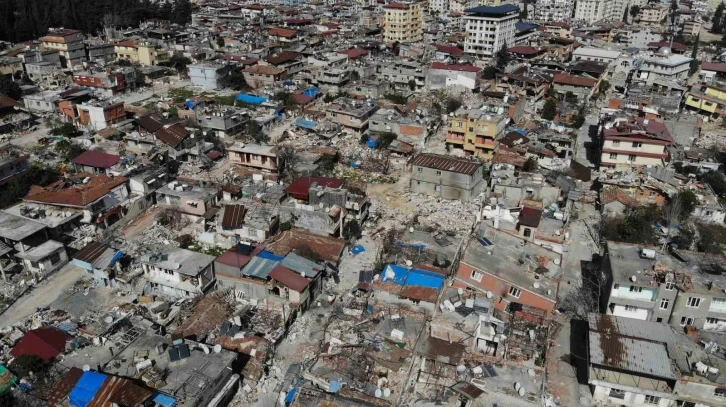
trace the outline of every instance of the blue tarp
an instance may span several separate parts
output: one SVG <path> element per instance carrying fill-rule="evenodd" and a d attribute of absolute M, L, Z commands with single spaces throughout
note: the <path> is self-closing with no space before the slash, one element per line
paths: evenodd
<path fill-rule="evenodd" d="M 369 137 L 367 141 L 367 146 L 372 149 L 376 148 L 378 145 L 378 141 L 373 139 Z"/>
<path fill-rule="evenodd" d="M 261 96 L 246 94 L 239 94 L 236 99 L 239 101 L 243 102 L 248 104 L 257 105 L 261 104 L 267 101 L 269 99 L 266 97 Z"/>
<path fill-rule="evenodd" d="M 193 109 L 196 107 L 197 103 L 196 101 L 191 100 L 187 100 L 185 103 L 185 104 L 188 108 Z"/>
<path fill-rule="evenodd" d="M 337 393 L 340 389 L 341 388 L 341 384 L 339 381 L 335 380 L 331 380 L 329 386 L 329 392 L 333 393 Z"/>
<path fill-rule="evenodd" d="M 168 407 L 173 407 L 176 403 L 176 399 L 170 396 L 163 394 L 160 393 L 155 395 L 152 401 L 163 406 Z"/>
<path fill-rule="evenodd" d="M 298 118 L 295 123 L 299 127 L 311 130 L 313 130 L 317 127 L 317 123 L 315 121 L 307 120 L 302 118 Z"/>
<path fill-rule="evenodd" d="M 393 265 L 387 265 L 382 274 L 382 281 L 389 281 L 399 285 L 412 286 L 418 286 L 439 289 L 443 286 L 445 277 L 436 273 L 418 269 L 407 269 L 401 266 Z M 390 275 L 392 270 L 393 276 Z"/>
<path fill-rule="evenodd" d="M 265 259 L 276 261 L 281 261 L 285 258 L 282 256 L 278 256 L 266 250 L 262 250 L 257 256 Z"/>
<path fill-rule="evenodd" d="M 319 93 L 321 92 L 321 89 L 316 87 L 315 88 L 311 88 L 304 91 L 303 92 L 304 95 L 310 97 L 314 97 Z"/>
<path fill-rule="evenodd" d="M 113 257 L 110 262 L 109 267 L 113 267 L 117 261 L 121 259 L 124 255 L 125 254 L 121 251 L 118 251 Z"/>
<path fill-rule="evenodd" d="M 288 404 L 289 404 L 293 402 L 298 389 L 296 386 L 295 388 L 294 388 L 288 392 L 285 398 L 285 403 Z"/>
<path fill-rule="evenodd" d="M 92 371 L 85 371 L 70 393 L 69 398 L 70 404 L 79 407 L 86 407 L 93 399 L 96 394 L 103 384 L 107 376 L 103 374 Z"/>
<path fill-rule="evenodd" d="M 357 245 L 351 249 L 351 253 L 356 254 L 358 254 L 366 251 L 364 247 L 361 245 L 359 244 Z"/>

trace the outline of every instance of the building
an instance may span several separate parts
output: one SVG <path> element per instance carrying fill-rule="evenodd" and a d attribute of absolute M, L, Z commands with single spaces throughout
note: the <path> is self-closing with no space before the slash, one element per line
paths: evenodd
<path fill-rule="evenodd" d="M 57 50 L 59 53 L 62 67 L 67 68 L 73 68 L 82 66 L 82 62 L 86 60 L 86 56 L 84 40 L 84 36 L 81 31 L 68 29 L 51 29 L 46 36 L 39 38 L 42 49 Z"/>
<path fill-rule="evenodd" d="M 621 51 L 614 51 L 591 47 L 580 47 L 573 51 L 572 57 L 573 61 L 590 61 L 610 63 L 616 60 L 621 55 Z"/>
<path fill-rule="evenodd" d="M 483 172 L 483 166 L 480 161 L 433 154 L 420 154 L 412 160 L 412 168 L 411 191 L 453 200 L 469 201 L 475 198 L 484 189 Z"/>
<path fill-rule="evenodd" d="M 178 212 L 183 216 L 193 221 L 197 221 L 202 218 L 209 219 L 213 214 L 213 208 L 217 205 L 219 192 L 216 188 L 210 188 L 187 184 L 180 181 L 172 181 L 167 185 L 156 190 L 156 201 L 160 206 L 170 208 Z"/>
<path fill-rule="evenodd" d="M 699 114 L 711 117 L 720 117 L 726 110 L 726 88 L 722 87 L 719 82 L 712 85 L 710 84 L 693 85 L 688 93 L 685 102 L 686 109 L 695 111 Z"/>
<path fill-rule="evenodd" d="M 569 21 L 572 15 L 573 4 L 573 0 L 536 0 L 534 9 L 535 11 L 533 20 L 539 22 L 562 22 Z"/>
<path fill-rule="evenodd" d="M 126 40 L 114 44 L 114 54 L 117 60 L 123 60 L 147 66 L 153 66 L 157 65 L 160 59 L 160 56 L 167 56 L 166 52 L 160 53 L 155 46 L 147 43 L 142 43 L 132 40 Z"/>
<path fill-rule="evenodd" d="M 607 125 L 603 127 L 601 135 L 601 152 L 600 167 L 658 166 L 666 166 L 670 159 L 669 148 L 674 140 L 663 123 L 652 121 L 647 121 L 642 124 L 617 124 L 613 126 Z"/>
<path fill-rule="evenodd" d="M 72 262 L 76 265 L 84 269 L 88 275 L 93 277 L 97 284 L 104 286 L 113 286 L 116 282 L 114 276 L 117 272 L 121 272 L 120 264 L 118 261 L 124 254 L 119 250 L 111 247 L 103 243 L 93 241 L 89 243 L 72 256 Z"/>
<path fill-rule="evenodd" d="M 94 174 L 105 174 L 107 170 L 119 163 L 120 159 L 119 155 L 105 153 L 100 151 L 88 150 L 78 156 L 72 160 L 72 164 L 74 164 L 76 171 Z"/>
<path fill-rule="evenodd" d="M 254 89 L 275 84 L 277 82 L 283 79 L 285 73 L 284 69 L 268 65 L 254 65 L 244 70 L 243 74 L 246 82 L 250 87 Z"/>
<path fill-rule="evenodd" d="M 179 248 L 174 248 L 165 253 L 154 253 L 141 256 L 140 263 L 146 279 L 149 283 L 145 289 L 146 294 L 153 294 L 166 295 L 173 298 L 199 297 L 214 285 L 215 280 L 213 263 L 214 257 L 209 255 Z"/>
<path fill-rule="evenodd" d="M 6 151 L 4 152 L 0 152 L 0 186 L 7 184 L 17 175 L 27 170 L 30 166 L 26 156 L 12 151 Z"/>
<path fill-rule="evenodd" d="M 363 134 L 368 130 L 370 117 L 378 110 L 378 106 L 372 104 L 365 101 L 360 101 L 348 98 L 338 98 L 327 107 L 326 112 L 326 118 L 333 123 L 341 125 L 343 130 L 348 133 L 359 136 Z"/>
<path fill-rule="evenodd" d="M 644 6 L 640 8 L 640 13 L 636 16 L 636 20 L 641 23 L 650 24 L 660 24 L 664 22 L 668 14 L 668 8 L 664 6 Z"/>
<path fill-rule="evenodd" d="M 609 16 L 610 10 L 609 2 L 606 0 L 578 0 L 575 5 L 574 19 L 582 21 L 589 24 L 599 21 Z"/>
<path fill-rule="evenodd" d="M 700 67 L 699 78 L 701 83 L 713 83 L 715 84 L 722 83 L 726 84 L 726 64 L 722 63 L 703 62 Z"/>
<path fill-rule="evenodd" d="M 227 148 L 229 160 L 233 163 L 250 169 L 254 171 L 277 172 L 279 168 L 280 160 L 277 153 L 277 147 L 273 146 L 252 144 L 236 144 Z"/>
<path fill-rule="evenodd" d="M 397 42 L 406 44 L 418 42 L 422 41 L 423 35 L 423 19 L 420 2 L 415 1 L 408 1 L 404 2 L 392 2 L 385 5 L 385 23 L 383 33 L 384 42 L 392 43 Z"/>
<path fill-rule="evenodd" d="M 429 89 L 438 89 L 453 85 L 460 85 L 470 89 L 475 89 L 479 84 L 478 78 L 481 68 L 471 65 L 447 64 L 440 62 L 433 62 L 428 71 L 426 79 L 426 87 Z"/>
<path fill-rule="evenodd" d="M 237 238 L 245 242 L 263 242 L 278 232 L 279 224 L 279 207 L 262 203 L 248 203 L 244 204 L 224 204 L 221 212 L 218 217 L 217 231 L 223 235 Z"/>
<path fill-rule="evenodd" d="M 690 20 L 684 22 L 682 26 L 682 34 L 687 35 L 693 37 L 697 37 L 700 33 L 702 26 L 702 22 L 695 20 Z"/>
<path fill-rule="evenodd" d="M 103 101 L 94 101 L 75 105 L 77 115 L 73 118 L 73 122 L 77 125 L 84 126 L 94 131 L 102 130 L 122 121 L 126 120 L 126 115 L 125 106 L 123 101 L 117 102 L 113 102 L 109 100 Z"/>
<path fill-rule="evenodd" d="M 504 312 L 510 304 L 515 303 L 536 308 L 551 313 L 556 305 L 558 281 L 550 276 L 559 272 L 560 255 L 535 244 L 523 244 L 524 238 L 488 226 L 481 237 L 469 240 L 454 277 L 453 287 L 479 292 L 491 298 L 495 308 Z"/>
<path fill-rule="evenodd" d="M 563 72 L 555 76 L 552 83 L 554 91 L 564 99 L 569 94 L 573 95 L 580 101 L 586 101 L 598 91 L 599 80 L 590 77 L 576 76 Z"/>
<path fill-rule="evenodd" d="M 387 82 L 395 87 L 401 87 L 410 92 L 410 85 L 413 81 L 417 90 L 424 87 L 426 83 L 426 67 L 418 62 L 405 60 L 397 58 L 391 63 L 380 64 L 376 66 L 377 80 Z"/>
<path fill-rule="evenodd" d="M 399 110 L 392 108 L 383 108 L 376 111 L 369 121 L 369 133 L 379 133 L 390 132 L 396 134 L 399 140 L 416 144 L 423 145 L 429 133 L 429 120 L 413 114 L 406 116 L 399 112 Z"/>
<path fill-rule="evenodd" d="M 663 47 L 658 50 L 656 54 L 642 61 L 638 67 L 637 80 L 645 82 L 647 86 L 651 86 L 656 82 L 662 83 L 663 81 L 674 82 L 679 82 L 687 79 L 689 75 L 690 65 L 693 59 L 682 55 L 674 54 L 670 48 Z"/>
<path fill-rule="evenodd" d="M 446 144 L 449 149 L 463 149 L 466 154 L 490 160 L 497 145 L 497 139 L 502 136 L 506 125 L 509 121 L 507 111 L 501 106 L 492 108 L 478 109 L 458 109 L 451 118 L 446 139 Z"/>
<path fill-rule="evenodd" d="M 190 65 L 187 67 L 190 80 L 193 86 L 198 86 L 203 89 L 212 90 L 216 90 L 222 87 L 220 83 L 221 78 L 229 73 L 231 65 L 226 64 L 222 65 L 214 64 L 200 64 L 198 65 Z"/>
<path fill-rule="evenodd" d="M 519 19 L 520 8 L 511 4 L 506 4 L 494 7 L 486 6 L 480 6 L 466 10 L 464 19 L 467 36 L 464 43 L 465 44 L 464 51 L 469 54 L 473 54 L 480 58 L 486 59 L 490 59 L 503 47 L 508 47 L 515 44 L 516 24 Z"/>

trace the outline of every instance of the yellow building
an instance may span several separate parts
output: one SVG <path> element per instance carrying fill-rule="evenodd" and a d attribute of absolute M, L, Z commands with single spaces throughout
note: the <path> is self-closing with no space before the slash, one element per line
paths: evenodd
<path fill-rule="evenodd" d="M 702 85 L 694 85 L 691 89 L 686 100 L 685 105 L 689 108 L 695 110 L 700 114 L 711 116 L 717 116 L 723 114 L 724 110 L 726 107 L 726 89 L 713 85 L 700 84 Z"/>
<path fill-rule="evenodd" d="M 391 43 L 395 42 L 404 43 L 422 42 L 423 34 L 422 28 L 423 24 L 421 6 L 419 2 L 395 2 L 384 5 L 385 11 L 384 41 Z"/>
<path fill-rule="evenodd" d="M 503 133 L 508 120 L 507 113 L 493 112 L 489 112 L 479 109 L 459 109 L 451 120 L 448 131 L 446 141 L 447 147 L 454 149 L 463 149 L 467 155 L 474 155 L 488 160 L 492 158 L 498 140 Z"/>
<path fill-rule="evenodd" d="M 648 6 L 646 7 L 641 7 L 637 20 L 641 23 L 660 24 L 665 20 L 667 16 L 668 8 L 661 6 Z"/>
<path fill-rule="evenodd" d="M 153 66 L 157 65 L 159 61 L 159 54 L 157 50 L 154 46 L 146 44 L 138 44 L 134 41 L 128 40 L 114 44 L 114 52 L 117 60 L 126 60 L 134 63 L 138 63 L 142 65 Z"/>

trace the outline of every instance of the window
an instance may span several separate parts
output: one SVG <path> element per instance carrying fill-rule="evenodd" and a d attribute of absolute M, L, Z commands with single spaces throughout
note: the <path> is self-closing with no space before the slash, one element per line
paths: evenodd
<path fill-rule="evenodd" d="M 680 323 L 681 326 L 693 325 L 695 321 L 694 318 L 688 317 L 682 317 Z"/>
<path fill-rule="evenodd" d="M 515 287 L 511 287 L 509 290 L 509 295 L 518 298 L 521 296 L 521 290 Z"/>
<path fill-rule="evenodd" d="M 473 132 L 474 130 L 474 128 L 473 127 L 469 127 L 469 132 Z"/>
<path fill-rule="evenodd" d="M 638 292 L 638 293 L 642 292 L 642 287 L 634 286 L 631 285 L 629 291 L 632 292 Z"/>
<path fill-rule="evenodd" d="M 531 237 L 531 229 L 529 228 L 525 228 L 523 233 L 524 237 Z"/>
<path fill-rule="evenodd" d="M 718 324 L 719 322 L 719 320 L 715 318 L 713 318 L 707 317 L 706 320 L 707 323 L 712 325 L 714 324 Z"/>
<path fill-rule="evenodd" d="M 618 399 L 622 399 L 621 400 L 625 398 L 625 391 L 618 389 L 611 389 L 610 392 L 609 397 Z"/>
<path fill-rule="evenodd" d="M 617 155 L 618 157 L 617 153 L 610 153 L 610 154 L 609 158 L 612 159 L 617 159 Z"/>
<path fill-rule="evenodd" d="M 717 397 L 726 398 L 726 388 L 719 388 L 715 389 L 715 396 Z"/>
<path fill-rule="evenodd" d="M 628 312 L 637 312 L 638 310 L 638 308 L 634 306 L 629 305 L 625 305 L 625 311 Z"/>
<path fill-rule="evenodd" d="M 665 290 L 666 290 L 670 291 L 674 289 L 675 283 L 673 282 L 666 282 L 665 285 Z"/>
<path fill-rule="evenodd" d="M 669 305 L 669 300 L 667 299 L 662 299 L 660 305 L 660 309 L 667 310 Z"/>
<path fill-rule="evenodd" d="M 687 306 L 696 308 L 699 307 L 702 300 L 701 298 L 693 297 L 689 297 L 687 301 Z"/>
<path fill-rule="evenodd" d="M 170 270 L 165 270 L 165 269 L 163 270 L 165 274 L 172 275 L 174 275 L 174 271 Z"/>
<path fill-rule="evenodd" d="M 637 159 L 636 155 L 629 155 L 628 158 L 629 161 L 635 161 Z"/>
<path fill-rule="evenodd" d="M 481 282 L 483 275 L 482 273 L 475 270 L 473 272 L 472 270 L 471 279 L 472 279 L 476 281 Z"/>
<path fill-rule="evenodd" d="M 32 261 L 30 263 L 32 268 L 34 269 L 38 269 L 39 267 L 39 266 L 38 262 Z"/>
<path fill-rule="evenodd" d="M 461 128 L 463 127 L 463 123 L 461 122 L 457 122 L 456 125 L 457 128 Z"/>
<path fill-rule="evenodd" d="M 418 172 L 422 172 L 422 168 L 420 167 L 416 170 L 418 170 Z"/>
<path fill-rule="evenodd" d="M 619 289 L 619 285 L 620 284 L 616 283 L 613 285 L 613 289 L 615 289 L 615 290 Z"/>
<path fill-rule="evenodd" d="M 616 140 L 612 141 L 612 146 L 614 147 L 618 147 L 620 146 L 620 142 L 619 140 Z"/>
<path fill-rule="evenodd" d="M 638 148 L 642 147 L 642 143 L 640 142 L 633 142 L 632 145 L 633 148 Z"/>
<path fill-rule="evenodd" d="M 54 265 L 60 262 L 61 258 L 60 253 L 56 252 L 50 256 L 50 261 L 52 265 Z"/>
<path fill-rule="evenodd" d="M 647 404 L 651 404 L 655 405 L 659 404 L 660 398 L 656 396 L 646 395 L 645 394 L 645 398 L 644 402 Z"/>
<path fill-rule="evenodd" d="M 441 171 L 436 171 L 436 175 L 441 175 Z"/>
<path fill-rule="evenodd" d="M 726 299 L 722 298 L 712 298 L 711 305 L 715 307 L 726 307 Z"/>

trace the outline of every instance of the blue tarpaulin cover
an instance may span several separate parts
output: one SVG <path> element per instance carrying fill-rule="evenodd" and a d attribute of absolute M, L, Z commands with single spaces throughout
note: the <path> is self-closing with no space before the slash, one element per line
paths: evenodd
<path fill-rule="evenodd" d="M 257 256 L 265 259 L 276 261 L 281 261 L 285 258 L 282 256 L 278 256 L 266 250 L 262 250 Z"/>
<path fill-rule="evenodd" d="M 153 401 L 154 402 L 163 406 L 168 407 L 173 407 L 176 403 L 176 399 L 170 396 L 163 394 L 159 393 L 154 396 Z"/>
<path fill-rule="evenodd" d="M 367 142 L 367 146 L 372 149 L 377 147 L 378 145 L 378 141 L 371 138 L 368 138 Z"/>
<path fill-rule="evenodd" d="M 329 386 L 329 391 L 332 393 L 336 393 L 340 390 L 341 384 L 339 381 L 335 380 L 331 380 Z"/>
<path fill-rule="evenodd" d="M 236 99 L 239 101 L 249 104 L 257 105 L 266 102 L 269 98 L 261 96 L 246 94 L 239 94 Z"/>
<path fill-rule="evenodd" d="M 285 398 L 285 403 L 288 404 L 292 403 L 294 399 L 298 389 L 296 386 L 295 388 L 294 388 L 288 392 Z"/>
<path fill-rule="evenodd" d="M 113 257 L 110 262 L 109 267 L 113 267 L 117 261 L 121 259 L 124 255 L 125 254 L 121 251 L 118 251 Z"/>
<path fill-rule="evenodd" d="M 443 286 L 445 278 L 444 276 L 433 272 L 417 269 L 408 269 L 404 267 L 395 265 L 387 265 L 382 274 L 382 281 L 389 281 L 399 285 L 412 286 L 418 286 L 439 289 Z"/>
<path fill-rule="evenodd" d="M 354 254 L 358 254 L 366 251 L 364 247 L 360 244 L 353 247 L 354 248 L 350 251 Z"/>
<path fill-rule="evenodd" d="M 314 96 L 321 92 L 321 89 L 316 87 L 315 88 L 311 88 L 304 91 L 303 92 L 304 95 L 310 97 L 316 97 Z"/>
<path fill-rule="evenodd" d="M 295 123 L 299 127 L 312 130 L 316 128 L 318 124 L 314 121 L 308 120 L 302 118 L 298 118 Z"/>
<path fill-rule="evenodd" d="M 93 371 L 85 371 L 70 393 L 69 400 L 71 405 L 79 407 L 86 407 L 93 399 L 96 394 L 103 384 L 107 376 Z"/>

